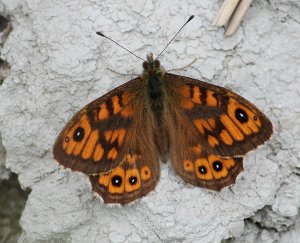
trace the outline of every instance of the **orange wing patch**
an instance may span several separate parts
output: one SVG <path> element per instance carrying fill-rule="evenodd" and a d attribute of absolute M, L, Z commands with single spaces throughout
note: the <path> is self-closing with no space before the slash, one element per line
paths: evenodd
<path fill-rule="evenodd" d="M 202 148 L 200 144 L 198 144 L 192 148 L 194 153 L 197 154 L 201 154 L 202 150 Z"/>
<path fill-rule="evenodd" d="M 118 152 L 116 148 L 113 148 L 109 150 L 107 154 L 107 159 L 115 160 L 118 154 Z"/>
<path fill-rule="evenodd" d="M 258 132 L 260 127 L 261 127 L 261 122 L 257 115 L 251 111 L 251 110 L 240 104 L 235 100 L 232 98 L 230 98 L 228 104 L 228 112 L 229 116 L 239 128 L 245 135 L 251 135 L 252 133 L 256 133 Z"/>
<path fill-rule="evenodd" d="M 94 154 L 93 158 L 95 162 L 97 162 L 101 160 L 103 156 L 104 152 L 104 150 L 101 144 L 98 143 L 95 148 Z"/>
<path fill-rule="evenodd" d="M 199 87 L 197 86 L 191 87 L 187 85 L 183 85 L 180 89 L 180 92 L 182 96 L 181 101 L 181 107 L 188 110 L 193 108 L 194 106 L 194 104 L 201 104 L 201 92 Z"/>
<path fill-rule="evenodd" d="M 131 104 L 130 106 L 130 103 L 134 97 L 130 92 L 124 92 L 122 96 L 122 103 L 123 103 L 125 108 L 121 111 L 121 116 L 125 117 L 126 118 L 131 117 L 133 114 L 133 109 Z"/>
<path fill-rule="evenodd" d="M 198 86 L 194 86 L 193 89 L 193 95 L 192 99 L 194 103 L 199 104 L 201 104 L 201 95 L 200 88 Z"/>
<path fill-rule="evenodd" d="M 151 171 L 149 167 L 147 166 L 143 166 L 141 169 L 141 176 L 142 180 L 149 180 L 151 177 Z"/>
<path fill-rule="evenodd" d="M 113 107 L 113 113 L 116 114 L 120 112 L 121 111 L 121 107 L 119 101 L 119 97 L 117 96 L 113 96 L 111 99 L 111 100 Z"/>
<path fill-rule="evenodd" d="M 68 155 L 72 154 L 74 149 L 77 144 L 75 141 L 69 141 L 67 147 L 65 146 L 63 147 L 66 147 L 66 152 Z"/>
<path fill-rule="evenodd" d="M 188 172 L 190 172 L 194 171 L 194 163 L 190 160 L 184 160 L 184 170 Z"/>
<path fill-rule="evenodd" d="M 193 121 L 194 124 L 200 133 L 203 135 L 205 134 L 205 130 L 212 131 L 213 131 L 212 127 L 209 124 L 207 120 L 203 119 L 197 119 Z"/>
<path fill-rule="evenodd" d="M 80 154 L 82 150 L 85 145 L 88 138 L 91 132 L 91 127 L 87 116 L 85 115 L 68 131 L 70 132 L 66 133 L 64 137 L 63 148 L 66 152 L 69 155 L 73 154 L 76 155 Z"/>
<path fill-rule="evenodd" d="M 100 120 L 104 120 L 108 119 L 109 115 L 109 111 L 108 111 L 106 103 L 102 103 L 101 105 L 100 103 L 100 109 L 98 115 L 98 119 Z"/>
<path fill-rule="evenodd" d="M 219 144 L 219 142 L 217 138 L 211 135 L 208 135 L 208 142 L 210 145 L 210 146 L 214 147 Z"/>
<path fill-rule="evenodd" d="M 126 132 L 126 130 L 124 129 L 116 129 L 113 133 L 111 139 L 111 143 L 113 143 L 116 139 L 118 142 L 119 147 L 121 145 L 122 145 Z"/>
<path fill-rule="evenodd" d="M 110 142 L 111 140 L 112 135 L 113 131 L 114 130 L 107 130 L 109 131 L 105 131 L 104 134 L 104 135 L 106 142 Z"/>
<path fill-rule="evenodd" d="M 215 119 L 211 118 L 210 118 L 207 120 L 209 124 L 213 129 L 216 128 L 216 123 Z"/>
<path fill-rule="evenodd" d="M 190 160 L 184 160 L 183 163 L 183 167 L 185 171 L 191 173 L 195 170 L 196 177 L 202 180 L 208 180 L 219 179 L 227 177 L 228 174 L 230 169 L 235 166 L 235 162 L 233 158 L 223 158 L 217 155 L 208 155 L 208 157 L 204 157 L 197 159 L 193 162 Z"/>
<path fill-rule="evenodd" d="M 221 159 L 219 156 L 215 155 L 209 155 L 208 158 L 209 163 L 210 167 L 211 172 L 212 171 L 214 178 L 219 179 L 223 177 L 226 177 L 228 173 L 228 171 L 224 165 L 225 159 Z"/>
<path fill-rule="evenodd" d="M 113 114 L 115 115 L 119 113 L 124 117 L 127 118 L 133 115 L 133 110 L 132 105 L 130 105 L 131 100 L 134 98 L 134 95 L 129 92 L 124 92 L 120 97 L 116 95 L 111 97 L 107 102 L 110 102 L 113 110 Z M 110 115 L 108 108 L 108 105 L 104 102 L 100 104 L 100 108 L 98 113 L 98 117 L 97 117 L 100 121 L 108 119 Z"/>
<path fill-rule="evenodd" d="M 222 130 L 219 136 L 220 136 L 221 140 L 227 145 L 231 145 L 233 144 L 233 140 L 232 138 L 227 131 L 228 130 Z"/>
<path fill-rule="evenodd" d="M 122 116 L 126 118 L 131 117 L 133 114 L 133 109 L 131 105 L 128 106 L 121 111 L 121 116 Z"/>
<path fill-rule="evenodd" d="M 214 106 L 214 107 L 218 105 L 218 101 L 214 96 L 215 93 L 209 90 L 207 92 L 206 105 L 210 106 Z"/>
<path fill-rule="evenodd" d="M 91 157 L 94 151 L 96 145 L 98 141 L 99 135 L 99 134 L 98 130 L 94 130 L 91 134 L 84 148 L 82 153 L 82 157 L 83 159 L 87 159 Z"/>
<path fill-rule="evenodd" d="M 241 141 L 245 139 L 245 136 L 248 136 L 258 132 L 261 126 L 261 122 L 257 115 L 249 109 L 232 98 L 230 98 L 228 102 L 227 110 L 228 114 L 221 115 L 220 120 L 226 129 L 228 131 L 222 130 L 220 136 L 222 140 L 225 144 L 230 145 L 233 143 L 232 139 L 237 141 Z"/>
<path fill-rule="evenodd" d="M 101 186 L 107 188 L 108 192 L 111 194 L 116 194 L 129 193 L 140 189 L 143 181 L 149 180 L 151 177 L 151 171 L 149 167 L 145 166 L 140 169 L 136 168 L 131 168 L 125 169 L 121 166 L 118 166 L 112 170 L 108 173 L 104 174 L 100 174 L 97 183 Z"/>
<path fill-rule="evenodd" d="M 225 127 L 231 135 L 235 140 L 240 141 L 244 140 L 244 136 L 243 134 L 238 128 L 232 120 L 226 115 L 222 115 L 220 118 L 221 121 Z"/>
<path fill-rule="evenodd" d="M 119 128 L 121 129 L 111 130 L 109 130 L 105 132 L 104 133 L 105 140 L 111 144 L 115 142 L 117 139 L 119 147 L 121 145 L 122 145 L 126 132 L 126 131 L 127 130 Z"/>
<path fill-rule="evenodd" d="M 121 194 L 124 192 L 125 186 L 125 173 L 124 169 L 120 167 L 116 167 L 116 168 L 112 170 L 110 174 L 110 178 L 108 188 L 109 193 L 116 194 Z"/>
<path fill-rule="evenodd" d="M 100 176 L 99 177 L 98 184 L 99 182 L 99 184 L 104 186 L 107 187 L 108 187 L 108 186 L 110 182 L 110 174 L 104 174 Z"/>
<path fill-rule="evenodd" d="M 208 162 L 206 158 L 200 158 L 202 159 L 197 159 L 195 162 L 195 168 L 196 176 L 200 179 L 205 180 L 209 180 L 213 179 L 213 175 L 211 170 L 210 169 Z"/>
<path fill-rule="evenodd" d="M 126 171 L 125 186 L 125 191 L 127 192 L 131 192 L 137 190 L 141 187 L 140 172 L 139 173 L 138 169 L 133 168 L 135 169 L 130 169 Z"/>

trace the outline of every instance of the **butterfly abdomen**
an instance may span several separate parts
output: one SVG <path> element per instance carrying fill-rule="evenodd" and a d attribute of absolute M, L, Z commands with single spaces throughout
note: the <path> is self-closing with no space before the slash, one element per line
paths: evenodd
<path fill-rule="evenodd" d="M 154 117 L 154 128 L 153 130 L 154 142 L 156 145 L 157 150 L 163 162 L 166 162 L 169 149 L 169 135 L 168 130 L 166 126 L 164 115 L 164 98 L 163 81 L 161 75 L 154 74 L 149 76 L 148 83 L 148 92 L 149 102 L 151 105 L 151 109 L 153 113 Z"/>

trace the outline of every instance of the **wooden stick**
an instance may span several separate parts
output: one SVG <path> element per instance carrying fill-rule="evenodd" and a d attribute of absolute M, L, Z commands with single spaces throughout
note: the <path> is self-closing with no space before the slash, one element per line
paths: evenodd
<path fill-rule="evenodd" d="M 252 0 L 241 0 L 236 9 L 234 12 L 234 13 L 230 20 L 229 24 L 226 29 L 225 36 L 229 36 L 233 34 L 237 29 L 241 22 L 241 21 L 246 13 L 248 8 L 249 8 L 251 3 L 252 3 Z"/>
<path fill-rule="evenodd" d="M 222 26 L 226 24 L 229 20 L 231 16 L 234 11 L 240 0 L 225 0 L 218 13 L 216 17 L 213 22 L 213 25 L 218 26 Z"/>

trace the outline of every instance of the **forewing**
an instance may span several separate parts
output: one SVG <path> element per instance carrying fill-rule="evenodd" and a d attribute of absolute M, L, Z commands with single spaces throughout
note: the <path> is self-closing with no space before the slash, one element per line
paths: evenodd
<path fill-rule="evenodd" d="M 56 140 L 53 150 L 54 158 L 62 165 L 76 171 L 80 171 L 87 174 L 107 172 L 119 165 L 124 158 L 125 154 L 135 150 L 134 141 L 146 140 L 144 138 L 149 133 L 147 126 L 145 117 L 148 113 L 144 98 L 144 87 L 141 78 L 136 78 L 113 90 L 103 96 L 88 104 L 73 117 L 66 125 Z M 150 137 L 148 143 L 151 148 L 149 154 L 153 156 L 151 141 L 152 137 Z M 146 135 L 137 136 L 143 129 Z"/>
<path fill-rule="evenodd" d="M 273 131 L 271 122 L 267 117 L 252 104 L 240 96 L 229 90 L 215 85 L 210 84 L 186 77 L 170 74 L 166 74 L 166 81 L 169 94 L 169 104 L 176 104 L 169 107 L 181 115 L 188 124 L 187 125 L 196 128 L 198 136 L 201 138 L 202 146 L 213 151 L 222 156 L 234 156 L 243 155 L 269 139 Z"/>

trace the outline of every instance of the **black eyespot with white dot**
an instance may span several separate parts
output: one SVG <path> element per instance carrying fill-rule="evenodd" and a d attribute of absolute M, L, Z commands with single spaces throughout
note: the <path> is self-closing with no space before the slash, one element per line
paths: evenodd
<path fill-rule="evenodd" d="M 137 182 L 137 177 L 136 176 L 132 176 L 129 178 L 129 182 L 131 185 L 135 185 Z"/>
<path fill-rule="evenodd" d="M 202 165 L 203 166 L 199 166 L 198 169 L 199 173 L 204 175 L 205 173 L 206 175 L 207 171 L 206 167 Z"/>
<path fill-rule="evenodd" d="M 122 177 L 118 175 L 116 175 L 112 177 L 111 181 L 113 186 L 118 187 L 120 187 L 122 184 Z"/>
<path fill-rule="evenodd" d="M 66 137 L 65 140 L 66 144 L 67 143 L 70 141 L 69 137 Z"/>
<path fill-rule="evenodd" d="M 218 172 L 219 172 L 223 169 L 223 165 L 221 161 L 217 160 L 218 161 L 214 161 L 213 164 L 213 169 Z"/>
<path fill-rule="evenodd" d="M 85 132 L 83 128 L 81 127 L 79 127 L 74 131 L 73 136 L 73 140 L 77 142 L 80 142 L 84 137 Z"/>
<path fill-rule="evenodd" d="M 242 109 L 241 108 L 237 108 L 235 111 L 235 117 L 239 122 L 244 123 L 248 122 L 248 116 L 246 112 Z"/>

